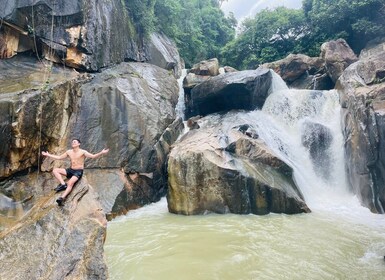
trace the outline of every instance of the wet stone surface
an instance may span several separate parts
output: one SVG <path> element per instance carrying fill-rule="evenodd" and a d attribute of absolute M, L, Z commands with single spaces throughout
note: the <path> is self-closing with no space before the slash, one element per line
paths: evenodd
<path fill-rule="evenodd" d="M 35 57 L 24 55 L 19 55 L 12 58 L 0 60 L 0 94 L 3 94 L 22 91 L 26 89 L 39 89 L 49 84 L 51 85 L 56 83 L 76 77 L 78 73 L 72 69 L 51 63 L 45 60 L 39 60 Z"/>

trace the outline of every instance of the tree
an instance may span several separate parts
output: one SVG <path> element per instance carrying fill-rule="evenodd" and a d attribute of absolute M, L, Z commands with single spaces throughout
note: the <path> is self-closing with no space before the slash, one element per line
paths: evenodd
<path fill-rule="evenodd" d="M 214 0 L 159 0 L 155 2 L 154 11 L 156 21 L 157 31 L 165 33 L 166 35 L 175 40 L 181 55 L 185 61 L 188 68 L 201 60 L 218 56 L 222 47 L 228 42 L 234 38 L 235 33 L 236 21 L 232 13 L 227 18 L 220 9 L 220 5 L 218 1 Z"/>
<path fill-rule="evenodd" d="M 329 40 L 343 37 L 357 54 L 363 48 L 368 41 L 380 36 L 385 36 L 385 29 L 383 28 L 385 21 L 385 4 L 383 0 L 338 0 L 334 1 L 328 0 L 303 0 L 303 8 L 306 18 L 311 26 L 314 43 L 320 43 L 321 40 Z"/>
<path fill-rule="evenodd" d="M 245 20 L 242 24 L 241 29 L 241 33 L 234 41 L 227 44 L 222 51 L 222 58 L 226 64 L 242 69 L 255 68 L 260 64 L 282 58 L 294 51 L 298 52 L 302 52 L 303 48 L 300 43 L 300 38 L 304 36 L 309 30 L 302 11 L 279 7 L 273 10 L 266 9 L 257 14 L 254 18 Z"/>

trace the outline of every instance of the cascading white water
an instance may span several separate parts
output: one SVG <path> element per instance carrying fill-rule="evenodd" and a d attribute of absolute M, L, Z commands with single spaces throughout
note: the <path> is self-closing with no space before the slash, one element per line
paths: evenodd
<path fill-rule="evenodd" d="M 247 114 L 250 118 L 260 137 L 284 161 L 293 168 L 295 180 L 305 197 L 306 202 L 312 207 L 325 207 L 325 204 L 333 203 L 333 199 L 346 193 L 346 180 L 344 162 L 343 140 L 340 123 L 340 109 L 338 94 L 335 90 L 329 91 L 299 90 L 289 89 L 278 75 L 273 74 L 272 92 L 267 99 L 262 110 L 254 111 Z M 311 152 L 310 148 L 303 144 L 307 141 L 322 141 L 318 145 L 325 145 L 324 150 Z"/>
<path fill-rule="evenodd" d="M 180 78 L 178 79 L 179 91 L 179 95 L 178 102 L 175 109 L 176 113 L 176 116 L 182 118 L 182 120 L 184 120 L 185 102 L 183 85 L 183 81 L 186 76 L 187 72 L 187 69 L 183 69 Z"/>

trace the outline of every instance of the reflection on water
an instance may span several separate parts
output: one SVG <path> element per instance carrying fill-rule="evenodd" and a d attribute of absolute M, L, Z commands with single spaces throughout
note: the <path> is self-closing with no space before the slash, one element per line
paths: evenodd
<path fill-rule="evenodd" d="M 385 263 L 383 257 L 385 253 L 385 222 L 383 216 L 371 214 L 367 209 L 361 207 L 355 199 L 351 198 L 349 210 L 343 208 L 315 209 L 312 214 L 290 215 L 271 214 L 266 216 L 244 215 L 231 215 L 181 216 L 167 213 L 166 198 L 160 202 L 132 212 L 109 223 L 105 250 L 111 279 L 192 279 L 196 280 L 203 279 L 383 279 L 385 272 Z"/>

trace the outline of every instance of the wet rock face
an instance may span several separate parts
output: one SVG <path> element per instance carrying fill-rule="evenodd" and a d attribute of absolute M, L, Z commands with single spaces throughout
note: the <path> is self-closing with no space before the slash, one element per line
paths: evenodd
<path fill-rule="evenodd" d="M 74 136 L 79 135 L 83 146 L 92 151 L 98 151 L 104 146 L 110 147 L 110 151 L 105 157 L 87 162 L 87 167 L 123 168 L 126 173 L 134 172 L 145 173 L 155 172 L 156 153 L 154 147 L 167 127 L 172 124 L 175 118 L 174 108 L 177 102 L 178 94 L 178 87 L 175 78 L 167 71 L 153 65 L 141 63 L 124 63 L 104 71 L 89 83 L 84 85 L 81 90 L 82 94 L 79 113 L 76 117 L 72 132 Z"/>
<path fill-rule="evenodd" d="M 26 32 L 35 35 L 37 39 L 38 48 L 43 52 L 43 56 L 53 61 L 65 63 L 69 66 L 94 71 L 106 66 L 128 59 L 133 60 L 145 60 L 140 58 L 136 42 L 132 39 L 133 35 L 129 28 L 130 21 L 127 15 L 126 10 L 122 1 L 94 1 L 72 0 L 63 2 L 41 1 L 32 6 L 30 1 L 9 1 L 1 0 L 0 5 L 6 8 L 0 14 L 4 20 L 19 27 Z"/>
<path fill-rule="evenodd" d="M 39 158 L 42 172 L 51 171 L 53 167 L 69 167 L 69 161 L 52 161 L 51 159 L 39 157 L 39 151 L 47 150 L 53 154 L 61 154 L 69 148 L 70 138 L 75 137 L 81 139 L 81 148 L 95 154 L 105 147 L 109 147 L 111 152 L 100 158 L 86 161 L 86 169 L 105 169 L 100 177 L 97 171 L 91 173 L 96 177 L 89 177 L 96 189 L 104 190 L 113 183 L 111 191 L 103 192 L 103 209 L 112 215 L 125 213 L 128 209 L 137 208 L 148 203 L 156 201 L 166 194 L 167 176 L 165 169 L 166 158 L 171 146 L 183 129 L 183 122 L 175 120 L 175 107 L 178 97 L 178 84 L 171 72 L 152 65 L 143 63 L 123 63 L 102 73 L 82 75 L 68 68 L 52 67 L 47 71 L 36 66 L 36 61 L 23 64 L 18 56 L 5 61 L 0 61 L 0 130 L 5 133 L 0 133 L 0 178 L 5 179 L 10 176 L 36 168 Z M 17 77 L 17 72 L 24 77 L 24 81 L 19 77 L 15 86 L 7 77 Z M 114 203 L 118 196 L 122 196 L 126 199 L 118 199 L 125 204 Z M 132 180 L 129 175 L 135 175 Z"/>
<path fill-rule="evenodd" d="M 309 212 L 300 192 L 291 179 L 292 172 L 291 168 L 277 158 L 269 148 L 261 141 L 246 123 L 227 130 L 223 130 L 221 117 L 219 117 L 217 125 L 191 130 L 177 143 L 171 152 L 168 160 L 169 188 L 167 197 L 169 212 L 187 215 L 203 214 L 208 212 L 245 214 L 252 213 L 262 215 L 270 212 L 291 214 Z M 213 117 L 208 116 L 198 121 L 203 124 Z"/>
<path fill-rule="evenodd" d="M 329 148 L 333 140 L 332 134 L 329 128 L 321 124 L 307 121 L 303 124 L 302 129 L 302 143 L 309 151 L 312 160 L 316 169 L 316 173 L 323 178 L 327 180 L 330 179 L 330 174 L 331 160 L 331 156 Z"/>
<path fill-rule="evenodd" d="M 55 200 L 59 196 L 52 191 L 48 191 L 35 202 L 35 206 L 14 226 L 0 233 L 0 260 L 3 266 L 0 272 L 0 279 L 108 279 L 107 267 L 104 259 L 103 244 L 106 237 L 106 229 L 107 221 L 93 190 L 83 178 L 74 188 L 63 207 L 57 207 Z M 39 181 L 37 185 L 30 185 L 29 188 L 51 188 Z"/>
<path fill-rule="evenodd" d="M 202 83 L 194 87 L 189 95 L 185 96 L 186 100 L 186 118 L 198 115 L 202 115 L 204 116 L 212 113 L 224 111 L 229 111 L 233 109 L 239 109 L 252 110 L 262 107 L 267 96 L 271 83 L 271 73 L 266 69 L 260 69 L 256 70 L 243 71 L 228 73 L 213 77 Z"/>
<path fill-rule="evenodd" d="M 371 211 L 379 213 L 384 213 L 385 205 L 385 152 L 385 129 L 384 125 L 385 121 L 385 84 L 382 74 L 385 68 L 385 62 L 384 43 L 380 43 L 372 48 L 363 51 L 363 55 L 360 60 L 347 68 L 339 79 L 336 86 L 340 93 L 340 98 L 342 107 L 343 121 L 343 130 L 345 141 L 346 165 L 349 182 L 354 193 L 356 193 L 363 205 L 367 206 Z"/>
<path fill-rule="evenodd" d="M 4 132 L 0 134 L 0 178 L 7 177 L 15 173 L 36 165 L 39 158 L 39 148 L 46 148 L 50 145 L 58 146 L 66 135 L 66 127 L 72 114 L 76 109 L 74 105 L 78 97 L 76 94 L 81 84 L 88 80 L 87 75 L 82 75 L 70 70 L 59 67 L 44 65 L 36 60 L 13 58 L 8 60 L 0 60 L 0 131 Z"/>
<path fill-rule="evenodd" d="M 0 0 L 0 17 L 4 24 L 0 24 L 0 58 L 7 58 L 28 50 L 34 50 L 36 45 L 40 57 L 75 68 L 92 72 L 98 71 L 103 68 L 125 61 L 148 61 L 165 69 L 174 71 L 176 77 L 179 77 L 182 67 L 178 52 L 175 45 L 171 40 L 160 34 L 152 34 L 149 39 L 142 34 L 137 34 L 130 13 L 129 1 L 114 0 L 110 1 L 84 0 L 54 1 L 14 1 Z"/>

